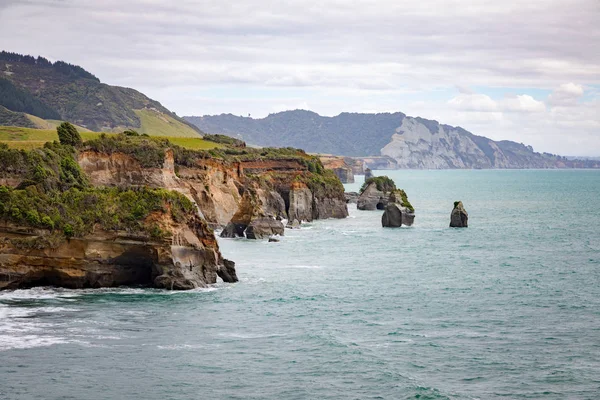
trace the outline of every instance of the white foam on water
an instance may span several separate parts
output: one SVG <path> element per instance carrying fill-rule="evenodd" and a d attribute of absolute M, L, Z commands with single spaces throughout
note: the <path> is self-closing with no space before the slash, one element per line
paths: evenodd
<path fill-rule="evenodd" d="M 66 289 L 60 289 L 44 287 L 37 287 L 30 289 L 20 289 L 9 291 L 3 291 L 0 295 L 0 301 L 5 300 L 26 300 L 30 299 L 39 300 L 63 298 L 71 298 L 80 296 L 83 292 L 82 291 L 78 291 Z"/>
<path fill-rule="evenodd" d="M 157 348 L 163 350 L 177 350 L 192 349 L 196 349 L 207 348 L 207 346 L 202 344 L 174 344 L 170 345 L 158 345 Z"/>
<path fill-rule="evenodd" d="M 25 349 L 29 348 L 50 346 L 56 344 L 63 344 L 68 342 L 67 338 L 49 336 L 33 335 L 22 335 L 18 336 L 4 335 L 0 334 L 0 351 L 4 351 L 14 349 Z"/>
<path fill-rule="evenodd" d="M 287 334 L 252 334 L 233 332 L 229 332 L 231 333 L 223 333 L 218 335 L 218 336 L 230 338 L 235 339 L 256 339 L 276 337 L 280 337 L 287 336 Z"/>

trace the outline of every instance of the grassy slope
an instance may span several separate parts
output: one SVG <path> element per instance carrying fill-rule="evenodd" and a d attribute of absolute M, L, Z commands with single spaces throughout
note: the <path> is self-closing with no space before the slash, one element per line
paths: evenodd
<path fill-rule="evenodd" d="M 18 127 L 0 127 L 0 142 L 7 143 L 10 148 L 26 149 L 30 149 L 38 147 L 43 147 L 44 143 L 50 141 L 59 140 L 55 129 L 37 129 Z M 195 137 L 174 137 L 172 136 L 166 137 L 173 143 L 189 149 L 196 150 L 209 149 L 221 147 L 219 144 L 203 140 L 195 132 Z M 88 140 L 97 138 L 102 133 L 96 132 L 91 132 L 79 131 L 83 140 Z"/>
<path fill-rule="evenodd" d="M 142 134 L 145 133 L 154 136 L 177 137 L 190 137 L 197 138 L 201 135 L 189 126 L 175 119 L 167 114 L 148 109 L 142 109 L 140 110 L 135 110 L 135 114 L 140 118 L 141 126 L 137 131 Z"/>

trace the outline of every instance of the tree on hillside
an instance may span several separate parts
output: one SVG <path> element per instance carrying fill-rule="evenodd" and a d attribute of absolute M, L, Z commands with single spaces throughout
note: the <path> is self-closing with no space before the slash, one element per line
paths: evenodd
<path fill-rule="evenodd" d="M 75 146 L 82 144 L 82 140 L 80 135 L 76 128 L 71 123 L 67 122 L 63 122 L 57 127 L 57 131 L 60 143 L 64 145 L 66 144 L 70 145 Z"/>

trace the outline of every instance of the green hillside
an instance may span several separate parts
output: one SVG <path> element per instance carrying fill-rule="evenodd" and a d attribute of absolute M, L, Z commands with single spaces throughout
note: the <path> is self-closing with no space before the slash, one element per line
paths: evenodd
<path fill-rule="evenodd" d="M 153 135 L 190 137 L 201 135 L 201 131 L 193 125 L 180 118 L 156 101 L 133 89 L 103 84 L 93 75 L 80 67 L 59 61 L 53 63 L 42 57 L 33 57 L 2 51 L 0 55 L 0 105 L 12 113 L 0 112 L 0 125 L 13 125 L 27 127 L 43 127 L 41 121 L 33 122 L 26 114 L 46 120 L 65 120 L 92 131 L 102 131 L 115 132 L 130 128 Z"/>

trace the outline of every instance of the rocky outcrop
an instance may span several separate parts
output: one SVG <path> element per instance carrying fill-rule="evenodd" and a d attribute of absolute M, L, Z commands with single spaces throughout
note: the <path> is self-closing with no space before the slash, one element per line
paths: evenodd
<path fill-rule="evenodd" d="M 342 183 L 354 183 L 354 177 L 353 168 L 349 165 L 348 165 L 343 157 L 327 156 L 320 156 L 320 160 L 325 168 L 333 171 Z"/>
<path fill-rule="evenodd" d="M 450 227 L 460 228 L 464 228 L 468 227 L 468 214 L 463 205 L 462 201 L 457 201 L 454 203 L 454 207 L 451 213 L 450 223 Z"/>
<path fill-rule="evenodd" d="M 347 203 L 357 203 L 359 196 L 360 195 L 356 192 L 345 192 L 344 195 Z"/>
<path fill-rule="evenodd" d="M 362 191 L 358 198 L 357 203 L 357 208 L 360 210 L 383 210 L 387 204 L 391 192 L 384 192 L 378 189 L 376 183 L 371 183 Z"/>
<path fill-rule="evenodd" d="M 366 168 L 365 171 L 365 182 L 368 179 L 373 177 L 373 174 L 371 169 L 370 168 Z"/>
<path fill-rule="evenodd" d="M 386 204 L 384 213 L 382 216 L 382 227 L 400 227 L 403 225 L 412 226 L 415 216 L 414 212 L 398 203 L 393 202 Z"/>
<path fill-rule="evenodd" d="M 218 275 L 226 282 L 236 282 L 235 264 L 222 257 L 214 236 L 200 217 L 192 216 L 183 224 L 161 215 L 153 215 L 168 235 L 158 240 L 144 236 L 133 236 L 125 232 L 110 232 L 99 230 L 82 238 L 75 238 L 52 245 L 46 244 L 51 232 L 5 224 L 0 229 L 0 289 L 11 289 L 44 285 L 77 288 L 111 287 L 125 285 L 142 285 L 175 290 L 193 289 L 215 283 Z"/>
<path fill-rule="evenodd" d="M 272 218 L 268 217 L 263 217 L 255 219 L 249 224 L 245 230 L 246 238 L 251 239 L 260 239 L 267 238 L 274 235 L 284 236 L 284 226 L 282 222 Z"/>

